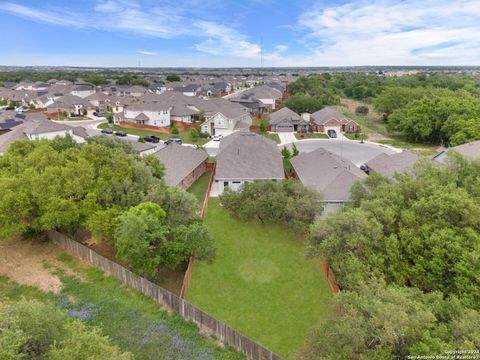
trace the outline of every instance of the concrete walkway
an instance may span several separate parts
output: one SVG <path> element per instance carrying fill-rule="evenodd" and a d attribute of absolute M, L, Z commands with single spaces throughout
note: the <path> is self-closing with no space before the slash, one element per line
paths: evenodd
<path fill-rule="evenodd" d="M 291 143 L 298 141 L 296 137 L 294 132 L 279 132 L 277 133 L 280 139 L 280 145 L 283 145 Z"/>

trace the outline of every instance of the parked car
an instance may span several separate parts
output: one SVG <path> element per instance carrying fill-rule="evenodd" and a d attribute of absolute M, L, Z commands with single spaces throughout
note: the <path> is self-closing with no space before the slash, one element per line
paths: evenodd
<path fill-rule="evenodd" d="M 178 138 L 171 138 L 169 139 L 164 142 L 166 146 L 167 145 L 168 145 L 172 143 L 176 143 L 180 145 L 182 144 L 182 140 Z"/>
<path fill-rule="evenodd" d="M 97 117 L 100 117 L 100 113 L 98 112 L 93 112 L 93 115 Z"/>
<path fill-rule="evenodd" d="M 223 135 L 219 134 L 213 136 L 213 141 L 221 141 L 219 140 L 223 139 Z"/>
<path fill-rule="evenodd" d="M 104 128 L 106 129 L 102 129 L 101 132 L 101 133 L 105 134 L 109 134 L 109 135 L 113 134 L 113 130 L 110 128 Z"/>
<path fill-rule="evenodd" d="M 335 130 L 331 129 L 327 131 L 327 135 L 331 138 L 337 138 L 337 134 Z"/>
<path fill-rule="evenodd" d="M 123 131 L 117 131 L 116 130 L 115 135 L 121 137 L 126 137 L 127 135 L 127 133 Z"/>
<path fill-rule="evenodd" d="M 146 141 L 144 142 L 159 143 L 160 140 L 161 139 L 156 136 L 152 135 L 147 135 L 149 136 L 145 136 L 142 138 Z"/>

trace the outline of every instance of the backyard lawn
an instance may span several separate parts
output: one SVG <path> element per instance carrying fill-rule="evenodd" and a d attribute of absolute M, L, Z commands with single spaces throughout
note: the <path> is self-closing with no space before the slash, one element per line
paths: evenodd
<path fill-rule="evenodd" d="M 237 330 L 282 356 L 292 358 L 302 345 L 309 328 L 317 324 L 326 312 L 326 305 L 331 296 L 331 292 L 317 261 L 307 261 L 304 257 L 304 249 L 301 239 L 296 238 L 284 229 L 276 226 L 263 226 L 257 223 L 242 223 L 231 218 L 221 207 L 217 198 L 211 198 L 205 221 L 217 244 L 217 255 L 213 264 L 197 262 L 194 267 L 190 287 L 187 293 L 187 299 L 207 312 L 230 325 Z"/>
<path fill-rule="evenodd" d="M 197 198 L 199 205 L 201 205 L 202 204 L 204 200 L 205 194 L 207 190 L 211 175 L 212 171 L 206 171 L 200 178 L 195 181 L 187 191 L 192 194 Z"/>
<path fill-rule="evenodd" d="M 107 123 L 102 123 L 98 125 L 98 129 L 103 129 L 109 127 L 111 127 L 114 131 L 124 131 L 128 134 L 140 136 L 154 135 L 158 137 L 162 140 L 166 140 L 173 137 L 176 137 L 181 139 L 183 143 L 194 144 L 199 146 L 203 145 L 211 139 L 207 138 L 199 138 L 196 140 L 192 140 L 188 131 L 186 132 L 181 132 L 176 135 L 172 134 L 168 134 L 157 132 L 150 130 L 131 128 L 126 128 L 116 125 L 111 125 L 111 126 Z"/>

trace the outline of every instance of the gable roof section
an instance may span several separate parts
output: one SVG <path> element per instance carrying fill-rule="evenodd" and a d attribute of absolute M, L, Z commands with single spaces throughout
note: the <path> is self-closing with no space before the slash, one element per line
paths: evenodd
<path fill-rule="evenodd" d="M 456 146 L 443 151 L 437 154 L 432 159 L 442 163 L 446 163 L 445 162 L 447 158 L 447 153 L 452 150 L 458 153 L 467 159 L 472 160 L 480 158 L 480 140 L 475 141 Z"/>
<path fill-rule="evenodd" d="M 283 161 L 279 150 L 275 142 L 262 136 L 253 133 L 243 132 L 238 132 L 228 136 L 221 141 L 219 151 L 217 155 L 216 179 L 221 180 L 249 180 L 272 179 L 284 179 Z"/>
<path fill-rule="evenodd" d="M 343 124 L 345 124 L 351 121 L 353 121 L 352 119 L 348 118 L 337 111 L 333 109 L 326 107 L 316 112 L 312 113 L 310 117 L 313 122 L 318 125 L 323 125 L 325 124 L 332 119 L 334 119 Z"/>
<path fill-rule="evenodd" d="M 172 143 L 153 154 L 158 156 L 165 167 L 166 172 L 165 179 L 167 184 L 173 186 L 177 185 L 189 174 L 203 162 L 208 159 L 208 155 L 204 150 L 189 146 L 183 146 L 175 143 Z"/>
<path fill-rule="evenodd" d="M 385 176 L 391 176 L 397 173 L 401 173 L 406 171 L 414 165 L 421 157 L 416 153 L 411 151 L 404 151 L 399 153 L 389 155 L 382 153 L 377 156 L 366 163 L 366 164 L 371 171 L 379 173 Z"/>
<path fill-rule="evenodd" d="M 322 148 L 319 148 L 309 153 L 303 153 L 291 159 L 291 163 L 298 177 L 303 184 L 310 187 L 323 194 L 325 201 L 347 201 L 350 196 L 350 188 L 356 182 L 364 179 L 367 175 L 352 163 Z"/>
<path fill-rule="evenodd" d="M 283 107 L 283 108 L 271 114 L 270 115 L 269 123 L 272 125 L 275 125 L 280 123 L 286 120 L 290 122 L 306 122 L 297 113 L 286 107 Z"/>

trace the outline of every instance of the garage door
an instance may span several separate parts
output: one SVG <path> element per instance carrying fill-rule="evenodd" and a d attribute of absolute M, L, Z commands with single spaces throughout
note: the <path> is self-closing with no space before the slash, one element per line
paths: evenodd
<path fill-rule="evenodd" d="M 279 132 L 293 132 L 294 130 L 294 129 L 293 125 L 277 125 L 276 127 L 276 131 Z"/>

